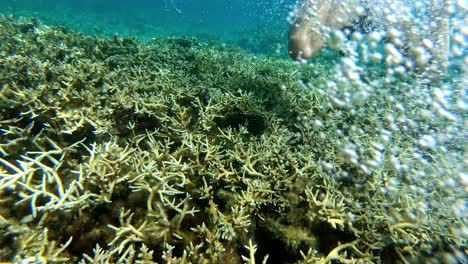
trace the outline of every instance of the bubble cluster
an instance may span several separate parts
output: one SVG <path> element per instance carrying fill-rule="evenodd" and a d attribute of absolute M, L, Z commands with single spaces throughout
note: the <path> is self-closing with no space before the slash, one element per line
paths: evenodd
<path fill-rule="evenodd" d="M 467 113 L 468 19 L 468 7 L 465 1 L 360 1 L 359 12 L 352 8 L 344 9 L 343 14 L 334 10 L 328 14 L 341 14 L 340 23 L 327 21 L 320 31 L 327 41 L 322 49 L 340 51 L 341 57 L 333 67 L 333 74 L 322 87 L 308 86 L 328 98 L 328 119 L 337 120 L 345 118 L 350 123 L 335 130 L 325 132 L 329 137 L 332 133 L 338 141 L 332 147 L 341 161 L 349 166 L 348 170 L 343 171 L 338 175 L 346 175 L 346 183 L 353 182 L 355 186 L 361 186 L 371 174 L 374 178 L 377 172 L 386 172 L 385 183 L 378 189 L 390 197 L 392 192 L 406 190 L 410 203 L 418 200 L 424 204 L 422 211 L 439 210 L 453 201 L 453 212 L 460 217 L 467 219 L 466 201 L 457 197 L 466 192 L 467 140 L 466 119 Z M 431 193 L 436 187 L 442 193 L 451 193 L 445 201 L 434 202 Z M 329 63 L 318 53 L 307 61 L 311 64 Z M 333 162 L 322 161 L 321 166 L 326 171 L 335 173 Z M 320 120 L 314 119 L 310 123 L 314 130 L 324 129 Z M 319 19 L 320 13 L 309 13 L 309 19 Z M 418 212 L 408 213 L 410 218 L 415 219 Z M 405 216 L 395 215 L 395 221 L 401 221 Z M 340 1 L 340 5 L 333 6 L 338 9 L 348 1 Z M 349 1 L 350 6 L 356 2 Z M 367 22 L 359 24 L 362 19 Z"/>

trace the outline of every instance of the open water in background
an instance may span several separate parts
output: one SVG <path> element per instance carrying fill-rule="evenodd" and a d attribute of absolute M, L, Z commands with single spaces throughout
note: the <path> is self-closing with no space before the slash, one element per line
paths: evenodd
<path fill-rule="evenodd" d="M 196 37 L 203 40 L 218 40 L 228 43 L 234 43 L 256 53 L 268 53 L 278 50 L 278 45 L 285 47 L 287 41 L 286 37 L 288 28 L 287 17 L 295 1 L 291 0 L 270 1 L 266 0 L 232 0 L 228 1 L 212 0 L 73 0 L 1 0 L 0 5 L 0 13 L 22 16 L 33 16 L 39 18 L 43 23 L 52 25 L 63 24 L 70 28 L 81 31 L 87 34 L 110 36 L 116 33 L 122 36 L 135 36 L 143 40 L 148 40 L 155 36 L 187 36 Z M 261 42 L 255 44 L 256 40 Z M 265 42 L 266 38 L 270 43 Z"/>
<path fill-rule="evenodd" d="M 136 37 L 144 41 L 150 40 L 157 36 L 194 37 L 202 41 L 217 41 L 238 46 L 253 54 L 281 57 L 289 61 L 287 54 L 288 15 L 296 2 L 295 0 L 0 0 L 0 14 L 21 16 L 38 18 L 45 25 L 64 25 L 68 28 L 91 35 L 106 36 Z M 405 67 L 392 67 L 391 63 L 385 62 L 386 51 L 377 49 L 382 57 L 375 63 L 364 63 L 359 55 L 347 60 L 343 60 L 338 49 L 332 52 L 330 57 L 321 56 L 319 60 L 310 60 L 310 63 L 326 62 L 330 67 L 339 66 L 335 77 L 327 82 L 328 87 L 319 87 L 324 94 L 331 94 L 335 83 L 356 84 L 356 88 L 349 85 L 343 85 L 346 93 L 336 88 L 333 95 L 329 96 L 330 101 L 346 106 L 343 111 L 357 109 L 363 105 L 366 100 L 373 100 L 372 96 L 378 96 L 383 86 L 392 87 L 401 78 L 400 83 L 406 86 L 394 87 L 401 94 L 408 92 L 407 98 L 408 106 L 395 103 L 395 109 L 390 109 L 383 130 L 389 129 L 387 123 L 392 123 L 393 114 L 408 110 L 409 116 L 421 115 L 421 125 L 428 119 L 434 122 L 434 129 L 427 129 L 431 134 L 425 135 L 416 130 L 408 144 L 418 147 L 414 152 L 414 159 L 421 158 L 421 164 L 425 164 L 424 156 L 434 149 L 450 152 L 454 158 L 446 160 L 453 162 L 453 171 L 448 170 L 440 173 L 441 177 L 454 179 L 435 187 L 454 185 L 461 192 L 468 190 L 468 180 L 466 169 L 468 159 L 466 154 L 467 140 L 468 95 L 466 74 L 468 59 L 466 52 L 468 45 L 468 35 L 467 16 L 463 15 L 463 19 L 451 21 L 452 25 L 457 26 L 458 52 L 452 52 L 449 58 L 448 74 L 437 84 L 430 78 L 425 81 L 404 83 Z M 395 135 L 409 133 L 418 120 L 405 123 L 406 118 L 401 118 L 402 127 L 393 129 Z M 468 204 L 466 195 L 460 198 L 460 217 L 466 224 Z M 415 94 L 421 98 L 417 105 L 428 105 L 427 109 L 412 109 Z M 467 0 L 457 0 L 467 13 L 468 8 Z M 420 179 L 414 181 L 415 187 L 427 177 L 423 173 Z M 356 152 L 352 149 L 344 148 L 343 155 Z M 360 76 L 367 76 L 366 82 L 361 81 Z M 361 46 L 357 46 L 355 51 L 362 52 Z M 436 122 L 437 117 L 445 122 Z M 416 2 L 408 0 L 408 4 Z M 454 18 L 458 14 L 451 14 Z M 460 231 L 466 232 L 466 228 Z"/>

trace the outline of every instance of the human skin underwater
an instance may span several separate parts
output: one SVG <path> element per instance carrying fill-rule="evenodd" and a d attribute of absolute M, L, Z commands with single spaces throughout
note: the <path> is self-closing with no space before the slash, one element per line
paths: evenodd
<path fill-rule="evenodd" d="M 365 31 L 369 29 L 361 28 L 378 22 L 381 26 L 390 27 L 387 25 L 382 25 L 382 21 L 376 22 L 382 16 L 368 13 L 370 8 L 376 2 L 357 0 L 345 1 L 323 0 L 304 0 L 294 13 L 288 37 L 288 52 L 291 58 L 295 60 L 302 60 L 309 59 L 315 56 L 320 49 L 328 43 L 330 34 L 337 30 L 342 30 L 347 26 L 358 27 L 360 31 Z M 404 49 L 410 49 L 412 45 L 426 41 L 424 44 L 425 48 L 430 55 L 432 68 L 446 69 L 448 64 L 449 42 L 448 5 L 447 1 L 441 0 L 428 1 L 427 8 L 424 14 L 429 16 L 434 20 L 427 34 L 421 34 L 421 32 L 412 32 L 413 28 L 406 28 L 405 21 L 391 24 L 399 24 L 406 32 L 405 38 L 410 45 Z M 428 56 L 423 56 L 424 51 L 415 49 L 410 51 L 408 55 L 421 67 L 424 66 Z M 366 25 L 357 25 L 361 19 L 368 20 Z M 354 8 L 359 5 L 361 8 Z"/>
<path fill-rule="evenodd" d="M 340 4 L 333 1 L 319 1 L 303 0 L 294 16 L 290 29 L 288 37 L 288 50 L 290 57 L 296 60 L 312 58 L 326 43 L 326 37 L 327 33 L 325 28 L 340 28 L 349 23 L 352 17 L 351 15 L 351 11 L 347 5 Z"/>
<path fill-rule="evenodd" d="M 157 264 L 227 263 L 232 264 L 465 263 L 468 253 L 467 153 L 468 81 L 468 4 L 452 0 L 449 67 L 445 74 L 442 70 L 447 58 L 443 51 L 446 16 L 428 16 L 438 10 L 447 15 L 444 1 L 432 1 L 432 5 L 416 6 L 431 0 L 371 0 L 380 5 L 369 8 L 370 0 L 305 1 L 292 12 L 288 21 L 292 26 L 290 44 L 297 49 L 293 57 L 307 63 L 298 63 L 290 59 L 280 43 L 273 51 L 260 54 L 240 48 L 242 34 L 254 35 L 256 40 L 246 46 L 261 49 L 269 44 L 286 42 L 286 30 L 232 32 L 236 45 L 192 37 L 170 37 L 156 34 L 146 42 L 137 32 L 125 38 L 113 33 L 114 28 L 102 22 L 102 7 L 92 16 L 78 8 L 63 7 L 64 12 L 72 12 L 68 25 L 53 26 L 34 17 L 17 17 L 17 13 L 0 14 L 0 263 L 100 263 Z M 104 28 L 104 34 L 87 33 L 82 24 Z M 149 28 L 164 27 L 159 18 L 148 16 Z M 364 32 L 354 17 L 364 17 L 372 28 Z M 51 13 L 27 12 L 18 14 L 43 17 Z M 110 23 L 115 24 L 115 13 L 110 13 Z M 273 1 L 257 1 L 270 5 Z"/>

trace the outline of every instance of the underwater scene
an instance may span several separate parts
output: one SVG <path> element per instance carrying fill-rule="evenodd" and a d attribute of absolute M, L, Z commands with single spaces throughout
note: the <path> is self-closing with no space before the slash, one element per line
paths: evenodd
<path fill-rule="evenodd" d="M 468 2 L 464 0 L 147 0 L 1 0 L 0 5 L 0 263 L 264 263 L 334 263 L 468 263 L 468 155 L 466 151 L 468 136 Z"/>

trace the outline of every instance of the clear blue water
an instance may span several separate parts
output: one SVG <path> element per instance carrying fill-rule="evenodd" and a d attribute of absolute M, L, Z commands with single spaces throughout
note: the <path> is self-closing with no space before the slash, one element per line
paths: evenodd
<path fill-rule="evenodd" d="M 266 1 L 255 1 L 237 0 L 229 1 L 209 0 L 205 1 L 199 0 L 143 0 L 139 1 L 123 0 L 59 0 L 55 1 L 43 0 L 6 0 L 0 2 L 0 13 L 15 14 L 21 16 L 35 16 L 45 23 L 54 25 L 63 24 L 70 28 L 90 34 L 105 35 L 135 36 L 143 40 L 148 40 L 155 36 L 191 36 L 206 40 L 220 40 L 227 43 L 235 43 L 253 52 L 270 53 L 277 50 L 279 45 L 284 45 L 288 27 L 287 16 L 295 0 Z M 268 38 L 271 42 L 265 45 L 258 43 L 254 44 L 256 38 Z"/>
<path fill-rule="evenodd" d="M 89 143 L 80 145 L 82 135 L 98 134 L 99 129 L 114 125 L 118 128 L 115 137 L 130 137 L 130 130 L 146 129 L 155 125 L 155 130 L 159 129 L 158 117 L 164 125 L 165 117 L 177 112 L 168 111 L 169 114 L 154 117 L 140 110 L 127 109 L 127 100 L 115 99 L 120 94 L 106 89 L 124 91 L 121 96 L 142 95 L 142 105 L 153 105 L 148 101 L 159 98 L 159 94 L 151 92 L 155 86 L 158 89 L 166 84 L 172 92 L 172 88 L 184 88 L 192 84 L 186 80 L 197 80 L 205 77 L 207 85 L 194 85 L 194 89 L 204 101 L 205 97 L 216 103 L 224 100 L 215 90 L 229 95 L 226 98 L 243 97 L 242 92 L 249 95 L 252 90 L 255 98 L 265 95 L 266 106 L 259 106 L 259 113 L 275 108 L 270 105 L 284 104 L 285 109 L 265 118 L 272 129 L 257 139 L 265 148 L 247 147 L 251 142 L 239 144 L 242 154 L 255 156 L 257 151 L 268 153 L 253 165 L 267 173 L 276 174 L 276 169 L 262 163 L 263 158 L 267 163 L 277 165 L 278 156 L 284 155 L 280 152 L 286 146 L 301 154 L 295 163 L 296 153 L 285 155 L 291 165 L 279 164 L 280 177 L 274 178 L 279 199 L 309 199 L 309 207 L 306 211 L 302 202 L 291 201 L 291 222 L 280 223 L 277 216 L 284 216 L 290 212 L 282 208 L 274 212 L 269 207 L 264 214 L 271 220 L 258 223 L 273 223 L 270 229 L 278 229 L 273 232 L 256 223 L 252 224 L 254 232 L 245 232 L 244 241 L 232 240 L 227 248 L 231 247 L 236 250 L 238 263 L 241 263 L 240 255 L 245 254 L 247 239 L 251 235 L 259 246 L 258 264 L 267 253 L 272 256 L 268 263 L 286 263 L 279 256 L 291 253 L 294 260 L 299 260 L 310 244 L 310 249 L 319 248 L 319 257 L 325 257 L 335 246 L 350 241 L 347 236 L 356 231 L 356 244 L 348 244 L 349 249 L 341 254 L 345 258 L 347 253 L 351 258 L 365 254 L 377 256 L 376 262 L 387 261 L 394 264 L 397 258 L 412 257 L 411 248 L 428 259 L 418 261 L 418 255 L 411 260 L 399 263 L 429 263 L 431 256 L 434 260 L 432 263 L 459 263 L 466 256 L 468 207 L 466 192 L 468 189 L 466 145 L 468 132 L 466 127 L 468 117 L 468 60 L 466 49 L 468 47 L 468 5 L 465 0 L 451 0 L 455 11 L 450 8 L 443 10 L 444 17 L 428 16 L 428 10 L 432 10 L 428 2 L 434 3 L 436 0 L 362 0 L 360 4 L 365 3 L 369 16 L 374 15 L 376 25 L 372 33 L 345 28 L 335 25 L 340 23 L 327 21 L 331 30 L 326 32 L 330 38 L 308 63 L 311 65 L 297 65 L 287 56 L 288 33 L 290 25 L 287 18 L 296 2 L 295 0 L 0 0 L 0 14 L 38 18 L 44 25 L 63 25 L 86 34 L 108 37 L 117 34 L 120 37 L 136 37 L 145 42 L 160 36 L 193 37 L 203 42 L 214 41 L 238 46 L 250 53 L 280 57 L 280 59 L 252 58 L 251 54 L 241 54 L 246 64 L 224 65 L 233 61 L 228 52 L 206 49 L 216 56 L 206 60 L 206 52 L 198 50 L 176 63 L 194 64 L 193 71 L 180 70 L 176 66 L 174 71 L 148 66 L 153 58 L 144 49 L 136 51 L 134 55 L 132 49 L 142 44 L 140 42 L 128 42 L 128 49 L 116 49 L 120 53 L 113 54 L 111 51 L 106 54 L 105 61 L 92 61 L 79 51 L 69 58 L 62 54 L 51 59 L 42 57 L 45 54 L 22 52 L 19 43 L 26 43 L 27 40 L 36 40 L 31 36 L 48 31 L 37 31 L 33 23 L 23 21 L 22 26 L 1 32 L 8 45 L 0 45 L 0 55 L 4 54 L 4 58 L 0 58 L 0 95 L 15 98 L 6 100 L 0 97 L 0 117 L 6 120 L 0 120 L 0 226 L 2 223 L 3 204 L 14 203 L 2 197 L 2 187 L 9 187 L 13 182 L 23 180 L 25 177 L 18 178 L 19 168 L 37 168 L 37 170 L 28 170 L 27 175 L 36 175 L 39 181 L 46 178 L 39 176 L 42 154 L 37 162 L 28 156 L 37 155 L 37 149 L 44 151 L 41 145 L 30 146 L 31 137 L 24 140 L 23 133 L 36 133 L 31 128 L 37 120 L 38 125 L 46 121 L 51 123 L 61 119 L 68 126 L 80 117 L 90 124 L 84 126 L 76 125 L 79 133 L 64 131 L 59 121 L 51 126 L 45 122 L 44 133 L 34 135 L 34 139 L 44 136 L 43 142 L 50 142 L 52 150 L 48 155 L 55 155 L 55 144 L 48 138 L 50 133 L 76 134 L 76 146 L 85 154 L 79 159 L 83 164 L 91 164 L 91 159 L 84 161 L 94 147 L 94 135 L 88 136 Z M 100 212 L 100 209 L 95 212 L 86 212 L 88 206 L 84 210 L 83 216 L 97 219 L 90 226 L 96 222 L 97 229 L 104 226 L 103 232 L 93 232 L 95 240 L 86 245 L 87 236 L 81 236 L 82 222 L 65 219 L 68 223 L 73 223 L 67 234 L 76 234 L 79 237 L 69 248 L 72 255 L 81 258 L 83 247 L 87 247 L 84 251 L 89 255 L 96 241 L 108 246 L 113 237 L 107 214 L 117 214 L 116 211 L 121 209 L 121 201 L 128 199 L 130 191 L 121 191 L 122 197 L 115 195 L 113 205 L 105 204 L 104 207 L 113 206 L 113 210 Z M 229 189 L 217 174 L 207 170 L 206 176 L 213 177 L 216 199 L 219 195 L 220 208 L 231 204 L 222 200 L 244 194 L 244 187 L 248 189 L 258 183 L 261 189 L 271 178 L 256 172 L 243 163 L 251 162 L 250 157 L 244 159 L 237 157 L 223 160 L 236 173 L 228 174 L 225 168 L 226 175 L 237 175 L 236 169 L 243 173 L 238 182 L 242 187 Z M 250 100 L 244 114 L 235 106 L 233 111 L 228 103 L 220 107 L 220 116 L 226 115 L 223 121 L 213 121 L 222 131 L 225 123 L 247 124 L 264 118 L 256 118 L 256 112 L 250 109 Z M 42 97 L 32 97 L 26 101 L 31 110 L 24 114 L 21 103 L 17 103 L 30 95 L 29 91 L 44 90 L 44 93 L 56 97 L 55 91 L 71 91 L 72 96 L 74 93 L 84 96 L 82 105 L 80 96 L 65 98 L 62 106 L 54 106 L 49 108 Z M 115 113 L 104 119 L 101 112 L 96 119 L 84 119 L 89 112 L 86 100 L 89 100 L 89 94 L 102 96 L 97 98 L 100 103 L 99 109 L 105 105 L 108 99 L 110 106 L 117 107 L 103 113 Z M 69 157 L 74 160 L 62 166 L 69 166 L 70 168 L 60 170 L 74 173 L 65 174 L 63 182 L 70 185 L 71 191 L 76 181 L 69 181 L 68 176 L 75 177 L 75 172 L 84 173 L 81 167 L 74 167 L 78 162 L 76 157 Z M 291 190 L 301 189 L 300 195 L 284 195 L 276 180 L 285 177 L 284 185 L 298 178 L 298 184 L 291 184 Z M 177 103 L 167 103 L 168 109 L 176 105 L 182 109 L 180 116 L 185 116 L 186 110 L 198 107 L 194 102 L 184 98 Z M 206 220 L 206 197 L 197 193 L 192 197 L 202 213 L 196 215 Z M 62 39 L 56 39 L 56 44 L 47 40 L 47 35 L 38 43 L 48 43 L 46 49 L 56 48 L 71 53 L 66 43 L 62 47 Z M 340 190 L 329 194 L 337 199 L 342 196 L 347 200 L 325 206 L 328 195 L 321 190 Z M 43 191 L 45 184 L 37 184 L 31 189 L 24 188 L 24 183 L 19 183 L 14 188 L 24 188 L 24 193 Z M 9 140 L 6 136 L 8 133 L 18 137 L 11 141 L 11 151 L 15 153 L 1 161 L 6 152 L 1 147 L 10 148 L 10 142 L 2 143 Z M 203 168 L 209 158 L 201 151 L 193 157 L 193 163 L 203 163 Z M 172 47 L 154 57 L 163 61 L 175 54 Z M 148 244 L 155 250 L 155 259 L 160 260 L 161 242 Z M 262 142 L 273 142 L 273 134 L 278 133 L 278 146 L 271 146 L 275 151 L 266 151 L 269 145 Z M 101 70 L 107 79 L 101 82 L 100 71 L 88 66 L 96 62 L 96 65 L 106 65 Z M 243 80 L 228 88 L 222 87 L 225 79 Z M 111 43 L 122 38 L 108 38 L 102 47 L 118 46 L 119 43 Z M 30 216 L 14 220 L 22 224 L 35 224 Z M 225 227 L 213 220 L 209 227 L 217 232 Z M 165 82 L 166 75 L 182 80 L 177 86 L 170 81 Z M 388 13 L 368 3 L 380 3 L 388 6 Z M 54 111 L 38 110 L 43 111 L 37 115 L 35 113 L 36 103 L 46 109 L 59 109 Z M 78 34 L 78 44 L 102 38 L 83 38 Z M 312 73 L 313 78 L 300 79 L 302 70 Z M 141 203 L 143 207 L 133 204 L 129 206 L 137 213 L 143 208 L 146 201 Z M 184 222 L 187 232 L 194 232 L 191 221 Z M 26 126 L 27 121 L 32 124 L 13 133 L 13 125 Z M 32 50 L 41 50 L 44 45 L 31 42 Z M 96 144 L 106 145 L 107 135 L 97 140 Z M 215 69 L 213 81 L 203 66 L 207 66 L 206 69 Z M 67 30 L 57 30 L 49 34 L 66 35 Z M 135 89 L 134 83 L 130 83 L 132 77 L 138 85 L 140 80 L 143 88 Z M 180 256 L 184 245 L 181 243 L 174 254 Z M 258 209 L 250 205 L 256 212 L 246 214 L 254 220 Z M 286 124 L 292 123 L 277 130 L 277 122 L 281 124 L 284 119 Z M 94 167 L 89 165 L 90 177 L 95 177 Z M 121 151 L 123 148 L 110 148 L 102 152 Z M 117 184 L 127 185 L 127 178 L 121 178 Z M 270 245 L 284 239 L 278 246 L 280 251 Z M 291 250 L 293 244 L 301 244 L 304 247 Z M 200 176 L 197 173 L 187 173 L 187 178 Z M 333 227 L 318 231 L 328 222 Z M 185 186 L 188 196 L 195 188 Z M 141 72 L 139 67 L 140 58 L 145 58 Z M 130 119 L 123 129 L 120 120 Z M 437 22 L 447 19 L 447 28 Z M 197 101 L 201 108 L 208 109 L 201 100 Z M 230 143 L 222 146 L 230 154 Z M 301 164 L 303 158 L 313 160 L 307 164 Z M 24 236 L 12 228 L 13 236 Z M 23 198 L 12 193 L 6 193 L 15 199 Z M 181 54 L 191 48 L 187 46 L 181 47 Z M 286 77 L 286 82 L 269 81 Z M 303 229 L 296 224 L 311 223 Z M 141 56 L 127 61 L 125 56 Z M 287 69 L 291 71 L 277 72 L 271 69 Z M 63 206 L 65 198 L 61 198 L 57 206 Z M 19 254 L 15 244 L 11 254 Z M 336 4 L 341 1 L 316 1 Z M 12 219 L 22 214 L 11 212 Z M 88 57 L 96 59 L 101 51 Z M 124 79 L 122 87 L 113 86 Z M 238 200 L 242 211 L 244 198 Z M 132 197 L 132 203 L 144 198 Z M 30 257 L 27 255 L 15 256 L 15 259 Z M 157 50 L 158 46 L 150 46 L 149 51 Z M 219 241 L 226 240 L 220 231 Z M 296 146 L 297 142 L 305 142 L 305 146 Z M 357 3 L 357 0 L 347 0 L 346 3 Z M 122 68 L 115 62 L 122 59 Z M 376 217 L 367 217 L 378 210 Z M 25 144 L 26 147 L 17 147 L 15 144 Z M 86 183 L 94 189 L 94 182 Z M 29 214 L 29 207 L 21 209 Z M 291 169 L 297 165 L 305 168 Z M 310 183 L 310 189 L 302 189 Z M 270 193 L 259 189 L 258 193 Z M 141 74 L 145 70 L 152 74 Z M 346 21 L 353 27 L 353 21 Z M 226 55 L 226 61 L 219 58 Z M 81 72 L 88 78 L 81 78 Z M 227 73 L 224 76 L 218 68 Z M 6 225 L 0 227 L 0 234 Z M 65 236 L 60 243 L 66 243 Z M 0 248 L 0 262 L 3 261 Z M 211 61 L 215 66 L 206 65 Z M 343 221 L 346 225 L 335 224 Z M 51 235 L 57 230 L 50 229 Z M 32 257 L 37 253 L 28 252 Z M 151 84 L 146 88 L 146 80 Z M 140 165 L 140 162 L 132 164 L 132 166 Z M 71 74 L 63 73 L 70 69 Z M 90 93 L 82 91 L 89 88 Z M 76 207 L 75 201 L 69 203 Z M 50 66 L 51 70 L 42 71 Z M 25 118 L 31 114 L 31 120 Z M 302 151 L 308 153 L 302 157 Z M 126 186 L 122 190 L 132 189 Z M 155 217 L 149 214 L 143 217 Z M 47 223 L 49 227 L 56 223 Z M 147 229 L 152 232 L 159 229 Z M 195 110 L 188 110 L 198 115 Z M 257 138 L 251 137 L 253 143 Z M 151 165 L 154 160 L 146 162 Z M 257 203 L 262 206 L 263 200 Z M 124 163 L 122 160 L 114 164 Z M 296 221 L 304 215 L 304 219 Z M 161 111 L 148 108 L 151 111 Z M 116 225 L 117 219 L 112 219 Z M 200 131 L 200 138 L 204 138 Z M 442 39 L 447 39 L 447 44 Z M 64 144 L 69 144 L 65 139 Z M 105 217 L 100 217 L 101 212 Z"/>

